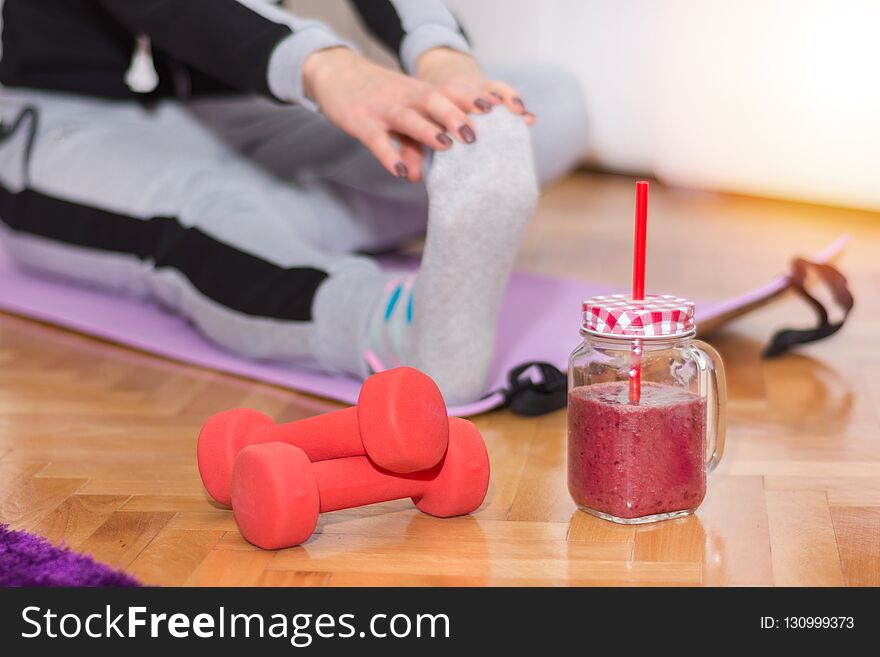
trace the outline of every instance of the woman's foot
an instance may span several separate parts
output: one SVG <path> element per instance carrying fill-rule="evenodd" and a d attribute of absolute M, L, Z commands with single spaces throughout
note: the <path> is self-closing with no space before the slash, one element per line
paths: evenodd
<path fill-rule="evenodd" d="M 472 117 L 477 129 L 475 143 L 436 153 L 427 181 L 430 201 L 428 231 L 421 266 L 416 276 L 390 282 L 374 312 L 368 331 L 366 359 L 372 370 L 406 363 L 434 377 L 450 406 L 474 401 L 484 394 L 494 351 L 498 314 L 524 228 L 532 214 L 539 194 L 535 173 L 529 130 L 521 118 L 498 106 L 491 113 Z"/>

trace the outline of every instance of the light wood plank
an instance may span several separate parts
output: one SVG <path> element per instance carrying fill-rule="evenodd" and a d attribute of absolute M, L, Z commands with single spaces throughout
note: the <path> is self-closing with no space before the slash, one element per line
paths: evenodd
<path fill-rule="evenodd" d="M 227 511 L 211 500 L 206 495 L 190 496 L 160 495 L 136 495 L 129 498 L 123 507 L 124 511 L 192 511 L 196 512 Z"/>
<path fill-rule="evenodd" d="M 567 453 L 566 440 L 566 415 L 562 410 L 538 420 L 534 437 L 530 445 L 528 456 L 518 483 L 517 491 L 507 517 L 511 521 L 527 520 L 534 521 L 567 521 L 576 507 L 568 492 L 565 473 Z M 546 477 L 547 472 L 557 472 L 558 476 Z"/>
<path fill-rule="evenodd" d="M 222 535 L 223 531 L 170 529 L 166 527 L 156 535 L 131 564 L 127 570 L 145 584 L 163 586 L 179 586 L 184 584 L 210 552 Z"/>
<path fill-rule="evenodd" d="M 726 473 L 738 475 L 763 475 L 785 477 L 809 477 L 880 478 L 880 461 L 844 461 L 788 460 L 774 461 L 764 460 L 762 461 L 740 461 L 725 469 Z"/>
<path fill-rule="evenodd" d="M 804 490 L 825 491 L 830 506 L 880 506 L 880 479 L 872 477 L 765 477 L 765 489 L 770 490 Z"/>
<path fill-rule="evenodd" d="M 767 491 L 766 495 L 771 543 L 773 547 L 772 560 L 775 584 L 783 586 L 840 586 L 844 584 L 836 538 L 826 496 L 822 492 L 806 491 Z"/>
<path fill-rule="evenodd" d="M 85 483 L 79 491 L 82 494 L 107 495 L 118 495 L 123 494 L 136 496 L 145 495 L 169 495 L 175 497 L 206 495 L 200 479 L 189 477 L 181 480 L 158 479 L 142 480 L 110 479 L 91 479 Z"/>
<path fill-rule="evenodd" d="M 226 550 L 218 549 L 210 552 L 188 579 L 186 583 L 189 586 L 235 586 L 250 585 L 259 580 L 267 566 L 273 559 L 274 553 L 256 550 Z"/>
<path fill-rule="evenodd" d="M 256 581 L 256 586 L 275 587 L 307 587 L 330 586 L 335 576 L 335 573 L 323 572 L 311 572 L 281 571 L 265 570 Z"/>
<path fill-rule="evenodd" d="M 151 542 L 167 523 L 173 514 L 169 512 L 157 512 L 147 513 L 116 511 L 84 541 L 80 544 L 79 549 L 91 555 L 96 559 L 118 568 L 124 568 L 130 565 Z"/>
<path fill-rule="evenodd" d="M 63 541 L 72 548 L 76 549 L 105 522 L 108 517 L 122 506 L 129 497 L 124 495 L 84 495 L 76 494 L 67 498 L 31 528 L 34 533 L 45 537 L 51 542 L 56 544 Z"/>
<path fill-rule="evenodd" d="M 83 486 L 84 479 L 41 479 L 34 477 L 25 480 L 8 492 L 0 502 L 0 519 L 17 529 L 29 529 L 39 524 L 43 517 L 49 514 Z"/>
<path fill-rule="evenodd" d="M 479 511 L 481 517 L 489 519 L 506 519 L 517 495 L 520 480 L 528 459 L 531 443 L 534 438 L 536 420 L 515 418 L 508 411 L 504 410 L 477 418 L 476 423 L 484 438 L 489 454 L 492 476 L 487 497 Z"/>
<path fill-rule="evenodd" d="M 772 585 L 771 547 L 762 482 L 758 477 L 714 476 L 710 482 L 710 490 L 707 499 L 695 515 L 682 519 L 639 527 L 636 531 L 634 559 L 648 561 L 693 561 L 702 563 L 703 585 Z"/>
<path fill-rule="evenodd" d="M 845 579 L 848 586 L 880 586 L 880 508 L 846 507 L 832 507 L 831 512 Z"/>
<path fill-rule="evenodd" d="M 710 586 L 733 585 L 753 585 L 768 586 L 774 584 L 771 554 L 773 547 L 769 530 L 767 507 L 761 477 L 730 477 L 716 472 L 709 477 L 707 498 L 697 512 L 705 535 L 703 554 L 703 583 Z"/>
<path fill-rule="evenodd" d="M 664 580 L 673 577 L 693 577 L 694 569 L 686 568 L 681 573 L 678 565 L 668 568 L 655 568 L 649 565 L 634 566 L 628 561 L 632 550 L 628 544 L 606 543 L 586 544 L 561 541 L 515 541 L 494 543 L 491 548 L 483 541 L 449 540 L 436 536 L 415 539 L 395 540 L 363 536 L 347 536 L 327 535 L 317 536 L 301 547 L 277 552 L 268 569 L 275 570 L 317 572 L 324 571 L 335 572 L 356 571 L 380 573 L 406 572 L 420 575 L 468 577 L 474 584 L 489 585 L 497 578 L 516 577 L 525 573 L 537 580 L 559 581 L 569 576 L 581 579 L 608 578 L 609 571 L 593 567 L 597 561 L 605 565 L 611 562 L 620 562 L 623 567 L 611 569 L 627 579 L 650 579 L 662 571 Z"/>
<path fill-rule="evenodd" d="M 170 521 L 167 528 L 195 530 L 217 530 L 226 532 L 238 530 L 232 512 L 228 510 L 218 509 L 213 509 L 209 511 L 178 511 Z"/>

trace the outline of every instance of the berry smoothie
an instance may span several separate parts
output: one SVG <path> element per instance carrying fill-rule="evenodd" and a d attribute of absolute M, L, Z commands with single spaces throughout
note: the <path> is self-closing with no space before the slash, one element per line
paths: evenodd
<path fill-rule="evenodd" d="M 678 387 L 646 382 L 642 382 L 640 403 L 629 404 L 627 382 L 611 382 L 577 387 L 570 390 L 568 403 L 569 433 L 568 475 L 570 493 L 579 506 L 625 520 L 695 509 L 703 500 L 706 490 L 705 444 L 706 410 L 705 402 L 700 396 Z"/>

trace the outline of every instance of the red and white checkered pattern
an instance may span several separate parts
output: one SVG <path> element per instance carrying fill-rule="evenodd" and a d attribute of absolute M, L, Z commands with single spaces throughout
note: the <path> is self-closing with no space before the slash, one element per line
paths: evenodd
<path fill-rule="evenodd" d="M 600 334 L 645 337 L 671 336 L 691 332 L 694 328 L 694 303 L 686 299 L 669 295 L 646 295 L 645 300 L 634 300 L 629 296 L 619 294 L 596 296 L 583 301 L 583 329 Z"/>

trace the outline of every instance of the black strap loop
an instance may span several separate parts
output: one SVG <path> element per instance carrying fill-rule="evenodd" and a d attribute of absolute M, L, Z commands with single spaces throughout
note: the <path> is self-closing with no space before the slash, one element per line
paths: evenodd
<path fill-rule="evenodd" d="M 766 357 L 774 357 L 785 353 L 795 346 L 827 338 L 841 329 L 854 305 L 854 298 L 848 287 L 846 278 L 833 266 L 826 264 L 817 264 L 798 257 L 793 261 L 792 272 L 789 278 L 792 287 L 814 310 L 817 316 L 817 326 L 806 329 L 782 329 L 773 336 L 762 354 Z M 810 270 L 815 272 L 819 278 L 829 289 L 833 300 L 843 313 L 839 322 L 830 322 L 828 310 L 825 305 L 807 290 L 805 283 Z"/>
<path fill-rule="evenodd" d="M 536 361 L 523 364 L 511 370 L 508 376 L 509 380 L 509 387 L 503 391 L 505 398 L 504 406 L 509 406 L 514 414 L 525 416 L 537 416 L 546 414 L 565 407 L 567 403 L 567 381 L 566 374 L 552 364 L 546 362 Z M 540 375 L 540 380 L 533 380 L 526 372 L 535 367 Z"/>

